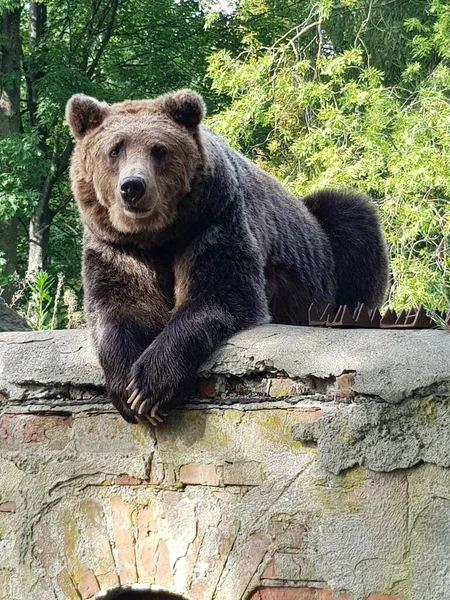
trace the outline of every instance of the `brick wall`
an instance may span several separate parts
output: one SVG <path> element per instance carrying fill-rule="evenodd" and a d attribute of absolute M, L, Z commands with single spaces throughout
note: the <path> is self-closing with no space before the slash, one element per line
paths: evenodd
<path fill-rule="evenodd" d="M 388 332 L 366 332 L 363 342 L 352 332 L 266 327 L 238 336 L 205 366 L 199 377 L 197 397 L 182 409 L 172 411 L 165 424 L 155 429 L 126 424 L 105 400 L 101 373 L 83 332 L 53 332 L 0 335 L 0 600 L 88 600 L 125 590 L 120 600 L 432 600 L 448 597 L 450 541 L 449 401 L 450 397 L 449 336 L 435 331 L 411 333 L 412 337 L 399 339 Z"/>

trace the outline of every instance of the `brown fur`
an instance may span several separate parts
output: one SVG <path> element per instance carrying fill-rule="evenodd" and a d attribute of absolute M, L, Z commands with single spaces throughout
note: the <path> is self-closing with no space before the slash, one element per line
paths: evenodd
<path fill-rule="evenodd" d="M 185 256 L 177 256 L 174 262 L 174 278 L 175 284 L 174 291 L 175 301 L 174 310 L 186 302 L 189 297 L 190 283 L 192 276 L 190 266 Z"/>
<path fill-rule="evenodd" d="M 76 198 L 81 214 L 85 216 L 100 237 L 109 241 L 118 241 L 121 233 L 159 232 L 175 221 L 178 199 L 190 191 L 190 183 L 202 163 L 202 152 L 190 133 L 173 122 L 166 114 L 162 115 L 164 102 L 141 101 L 137 102 L 126 102 L 102 109 L 103 121 L 93 132 L 80 138 L 73 155 L 70 172 Z M 120 199 L 119 183 L 123 178 L 136 175 L 145 177 L 148 191 L 138 206 L 143 211 L 142 216 L 128 215 Z M 158 161 L 149 161 L 148 153 L 156 147 L 165 151 L 164 170 L 159 169 Z M 113 160 L 108 153 L 119 144 L 123 144 L 119 156 Z M 72 127 L 77 127 L 78 117 L 71 122 Z M 78 125 L 81 131 L 86 132 L 87 125 Z"/>
<path fill-rule="evenodd" d="M 184 90 L 149 100 L 108 105 L 78 94 L 68 102 L 67 120 L 77 141 L 71 164 L 72 187 L 84 225 L 83 274 L 86 313 L 96 344 L 110 399 L 125 418 L 133 422 L 140 414 L 156 424 L 160 409 L 189 395 L 198 367 L 221 342 L 244 328 L 274 320 L 279 323 L 306 324 L 308 305 L 347 304 L 352 307 L 359 301 L 373 307 L 381 302 L 386 284 L 386 250 L 372 206 L 361 196 L 326 191 L 305 199 L 305 204 L 287 195 L 278 182 L 229 147 L 219 136 L 200 124 L 204 111 L 203 100 L 192 91 Z"/>

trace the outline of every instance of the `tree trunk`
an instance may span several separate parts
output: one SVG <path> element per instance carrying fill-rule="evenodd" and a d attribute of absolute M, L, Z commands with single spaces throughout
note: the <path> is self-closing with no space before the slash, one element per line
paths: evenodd
<path fill-rule="evenodd" d="M 20 133 L 21 128 L 20 109 L 20 9 L 10 11 L 5 11 L 0 16 L 0 135 L 6 135 Z M 7 221 L 0 221 L 0 250 L 6 260 L 5 271 L 9 275 L 15 272 L 17 265 L 17 218 L 14 217 Z M 2 295 L 8 303 L 11 299 L 12 290 L 8 285 Z"/>
<path fill-rule="evenodd" d="M 30 2 L 30 34 L 29 43 L 31 59 L 26 79 L 27 87 L 27 101 L 31 124 L 38 129 L 41 140 L 41 149 L 44 156 L 51 157 L 51 165 L 46 176 L 41 183 L 38 203 L 30 220 L 29 231 L 29 246 L 28 273 L 44 268 L 48 259 L 50 231 L 52 222 L 55 212 L 50 209 L 49 205 L 53 188 L 55 184 L 67 169 L 73 144 L 71 140 L 62 151 L 56 146 L 52 148 L 48 147 L 49 132 L 38 125 L 37 112 L 39 101 L 37 84 L 42 75 L 42 61 L 46 59 L 41 56 L 36 61 L 36 52 L 39 48 L 39 42 L 43 34 L 46 23 L 46 13 L 45 4 L 34 2 Z M 90 64 L 88 64 L 89 52 L 86 58 L 86 74 L 91 80 L 94 76 L 101 58 L 109 42 L 113 32 L 118 8 L 119 0 L 110 0 L 102 17 L 97 24 L 97 29 L 92 32 L 92 38 L 101 40 L 99 46 L 92 54 Z M 94 23 L 95 8 L 93 18 Z"/>
<path fill-rule="evenodd" d="M 29 227 L 29 251 L 27 273 L 35 272 L 40 269 L 44 269 L 49 257 L 49 248 L 50 230 L 52 222 L 56 212 L 50 209 L 49 204 L 53 188 L 56 182 L 67 169 L 74 142 L 70 139 L 61 155 L 53 160 L 49 173 L 44 180 L 42 184 L 38 203 L 31 217 Z"/>
<path fill-rule="evenodd" d="M 48 258 L 50 225 L 53 218 L 49 210 L 35 210 L 31 217 L 29 225 L 29 249 L 27 270 L 27 274 L 29 274 L 45 268 Z"/>
<path fill-rule="evenodd" d="M 37 127 L 37 120 L 38 98 L 37 85 L 39 80 L 42 76 L 41 66 L 36 57 L 36 52 L 46 24 L 46 5 L 41 3 L 31 2 L 29 12 L 29 39 L 30 61 L 27 77 L 27 95 L 28 109 L 32 126 Z M 45 146 L 45 138 L 41 143 Z M 45 151 L 45 147 L 41 148 Z"/>
<path fill-rule="evenodd" d="M 50 229 L 52 215 L 49 209 L 51 190 L 54 183 L 54 177 L 50 172 L 42 181 L 40 186 L 38 203 L 31 216 L 29 226 L 29 248 L 27 274 L 45 268 L 48 257 Z M 48 153 L 47 142 L 47 132 L 40 129 L 37 121 L 38 97 L 37 84 L 42 75 L 35 55 L 46 24 L 46 8 L 44 4 L 31 1 L 29 12 L 29 35 L 30 63 L 27 78 L 27 95 L 28 109 L 32 126 L 37 127 L 41 139 L 40 144 L 43 154 Z"/>
<path fill-rule="evenodd" d="M 0 221 L 0 250 L 2 254 L 2 258 L 6 260 L 6 263 L 2 270 L 9 276 L 15 273 L 17 266 L 17 244 L 18 222 L 17 216 L 5 221 Z M 7 303 L 11 302 L 13 291 L 11 284 L 6 284 L 4 287 L 1 295 Z"/>

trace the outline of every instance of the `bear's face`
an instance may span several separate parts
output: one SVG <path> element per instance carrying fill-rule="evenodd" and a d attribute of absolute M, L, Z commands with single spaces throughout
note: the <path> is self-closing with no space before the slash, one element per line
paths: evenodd
<path fill-rule="evenodd" d="M 76 143 L 71 168 L 71 175 L 73 190 L 81 212 L 87 219 L 95 222 L 97 226 L 112 229 L 117 233 L 159 232 L 175 219 L 178 200 L 190 190 L 191 183 L 202 162 L 202 153 L 198 128 L 204 113 L 204 105 L 200 96 L 189 90 L 182 90 L 147 101 L 130 101 L 109 106 L 85 95 L 75 95 L 69 101 L 66 112 L 66 118 L 76 139 Z"/>

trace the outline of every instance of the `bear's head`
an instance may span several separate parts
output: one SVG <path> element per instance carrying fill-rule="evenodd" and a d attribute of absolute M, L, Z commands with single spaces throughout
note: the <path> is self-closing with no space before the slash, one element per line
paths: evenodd
<path fill-rule="evenodd" d="M 182 90 L 166 94 L 153 100 L 129 101 L 110 105 L 81 94 L 74 95 L 67 104 L 66 119 L 76 140 L 71 166 L 72 189 L 83 217 L 97 227 L 117 235 L 160 231 L 174 221 L 177 213 L 177 205 L 181 197 L 189 192 L 194 178 L 203 162 L 203 155 L 199 132 L 199 127 L 205 111 L 203 100 L 198 94 L 190 90 Z"/>

